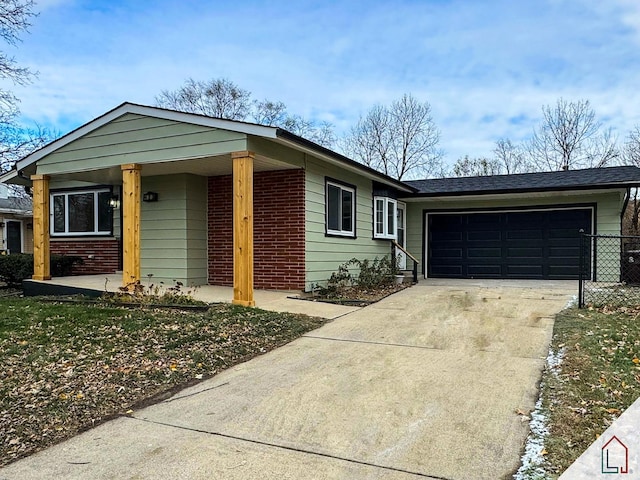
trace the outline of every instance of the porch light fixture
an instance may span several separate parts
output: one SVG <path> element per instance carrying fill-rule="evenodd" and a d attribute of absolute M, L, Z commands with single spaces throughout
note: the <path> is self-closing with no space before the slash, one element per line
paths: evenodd
<path fill-rule="evenodd" d="M 159 193 L 150 191 L 143 194 L 143 198 L 142 198 L 144 202 L 157 202 L 158 200 L 158 194 Z"/>
<path fill-rule="evenodd" d="M 109 200 L 109 207 L 112 209 L 116 209 L 120 208 L 120 201 L 118 196 L 116 195 L 112 195 Z"/>
<path fill-rule="evenodd" d="M 0 222 L 0 228 L 5 226 L 5 222 Z"/>

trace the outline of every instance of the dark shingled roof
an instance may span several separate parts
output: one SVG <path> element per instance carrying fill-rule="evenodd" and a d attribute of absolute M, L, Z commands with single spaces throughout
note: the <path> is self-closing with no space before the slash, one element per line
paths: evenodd
<path fill-rule="evenodd" d="M 571 190 L 617 188 L 640 185 L 640 168 L 633 166 L 622 166 L 618 167 L 596 168 L 578 170 L 504 175 L 451 178 L 416 180 L 404 182 L 419 190 L 416 196 L 442 196 L 468 194 L 516 193 L 521 192 Z"/>
<path fill-rule="evenodd" d="M 26 198 L 12 197 L 7 198 L 0 198 L 0 210 L 15 210 L 30 211 L 32 208 L 32 204 L 31 199 Z"/>

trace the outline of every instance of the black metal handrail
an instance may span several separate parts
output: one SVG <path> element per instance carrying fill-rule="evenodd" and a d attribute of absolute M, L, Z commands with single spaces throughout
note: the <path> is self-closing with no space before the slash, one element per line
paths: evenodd
<path fill-rule="evenodd" d="M 412 271 L 413 277 L 413 283 L 418 283 L 418 268 L 419 260 L 417 259 L 403 247 L 394 240 L 391 240 L 391 250 L 392 260 L 395 266 L 396 258 L 396 247 L 401 251 L 414 262 Z"/>

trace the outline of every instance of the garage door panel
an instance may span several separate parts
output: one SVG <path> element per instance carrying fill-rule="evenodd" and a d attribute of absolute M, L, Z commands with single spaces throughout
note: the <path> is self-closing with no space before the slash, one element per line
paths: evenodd
<path fill-rule="evenodd" d="M 541 265 L 529 265 L 507 265 L 507 274 L 512 277 L 525 278 L 543 278 L 543 269 Z"/>
<path fill-rule="evenodd" d="M 510 259 L 527 258 L 531 258 L 538 259 L 543 256 L 543 248 L 541 247 L 534 248 L 516 247 L 507 248 L 507 255 Z"/>
<path fill-rule="evenodd" d="M 441 263 L 445 260 L 456 259 L 462 259 L 464 252 L 462 248 L 437 248 L 432 250 L 432 254 L 435 260 Z"/>
<path fill-rule="evenodd" d="M 534 225 L 543 223 L 545 220 L 545 216 L 546 212 L 539 211 L 541 212 L 509 212 L 503 214 L 505 219 L 504 222 L 505 223 L 512 226 L 525 225 Z"/>
<path fill-rule="evenodd" d="M 576 236 L 576 232 L 581 229 L 578 227 L 571 228 L 556 228 L 549 230 L 549 239 L 569 239 L 573 240 Z"/>
<path fill-rule="evenodd" d="M 567 277 L 574 278 L 578 278 L 579 272 L 579 268 L 574 265 L 568 265 L 564 266 L 549 266 L 549 273 L 548 277 L 552 279 L 567 279 Z"/>
<path fill-rule="evenodd" d="M 501 265 L 469 265 L 467 270 L 468 276 L 472 277 L 483 278 L 490 278 L 494 277 L 497 278 L 501 278 L 502 270 Z"/>
<path fill-rule="evenodd" d="M 463 215 L 443 215 L 441 216 L 435 216 L 431 221 L 433 226 L 439 229 L 444 227 L 448 229 L 452 229 L 458 226 L 461 228 L 463 223 Z"/>
<path fill-rule="evenodd" d="M 515 230 L 508 230 L 505 232 L 507 240 L 521 240 L 542 239 L 544 238 L 544 234 L 543 230 L 537 229 L 519 229 Z"/>
<path fill-rule="evenodd" d="M 489 224 L 490 225 L 500 224 L 502 220 L 502 214 L 479 213 L 477 214 L 466 214 L 462 215 L 464 224 L 464 218 L 466 218 L 466 224 L 470 226 L 478 227 Z"/>
<path fill-rule="evenodd" d="M 494 259 L 497 258 L 501 258 L 502 254 L 502 250 L 498 247 L 499 248 L 467 248 L 467 254 L 468 258 L 475 258 L 479 259 L 484 258 L 490 258 Z"/>
<path fill-rule="evenodd" d="M 494 241 L 501 242 L 501 231 L 497 230 L 483 230 L 485 231 L 479 230 L 481 231 L 471 231 L 467 233 L 466 237 L 468 241 Z"/>
<path fill-rule="evenodd" d="M 579 254 L 579 229 L 591 234 L 592 208 L 576 209 L 481 213 L 430 214 L 428 220 L 429 231 L 428 246 L 428 276 L 441 276 L 463 278 L 548 278 L 560 279 L 577 278 Z"/>
<path fill-rule="evenodd" d="M 439 242 L 437 241 L 444 242 L 459 242 L 463 241 L 463 231 L 445 231 L 439 232 L 437 231 L 432 233 L 432 241 Z"/>
<path fill-rule="evenodd" d="M 462 265 L 434 265 L 432 268 L 433 276 L 442 277 L 460 278 L 463 277 Z"/>
<path fill-rule="evenodd" d="M 549 247 L 549 258 L 560 258 L 579 259 L 580 251 L 578 247 Z"/>

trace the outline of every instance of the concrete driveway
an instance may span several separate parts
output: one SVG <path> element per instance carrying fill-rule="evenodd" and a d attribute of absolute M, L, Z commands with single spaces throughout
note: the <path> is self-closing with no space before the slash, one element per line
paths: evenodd
<path fill-rule="evenodd" d="M 275 351 L 228 370 L 161 403 L 103 425 L 0 470 L 0 479 L 62 478 L 69 479 L 370 479 L 505 479 L 517 468 L 528 427 L 515 410 L 532 410 L 552 330 L 553 315 L 565 306 L 576 288 L 573 283 L 517 282 L 506 283 L 425 282 L 392 296 L 376 304 L 348 314 Z"/>

